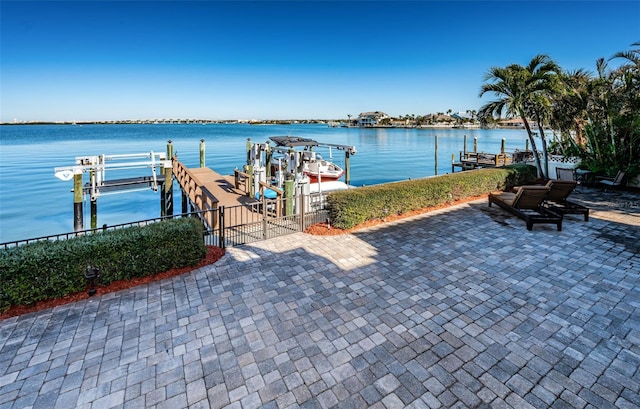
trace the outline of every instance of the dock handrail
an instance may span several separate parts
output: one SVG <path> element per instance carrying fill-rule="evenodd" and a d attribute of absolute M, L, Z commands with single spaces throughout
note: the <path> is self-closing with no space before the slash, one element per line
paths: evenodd
<path fill-rule="evenodd" d="M 273 216 L 277 217 L 281 217 L 283 213 L 284 202 L 283 200 L 284 192 L 283 190 L 264 182 L 259 181 L 259 195 L 260 199 L 264 202 L 266 198 L 264 194 L 265 189 L 273 190 L 276 194 L 276 198 L 271 200 L 275 201 L 275 211 Z"/>
<path fill-rule="evenodd" d="M 250 188 L 250 183 L 251 179 L 250 175 L 246 173 L 241 171 L 236 168 L 234 171 L 234 182 L 235 188 L 242 191 L 249 196 Z"/>
<path fill-rule="evenodd" d="M 191 171 L 174 157 L 173 164 L 173 174 L 181 186 L 183 191 L 189 198 L 191 202 L 198 211 L 204 211 L 204 219 L 210 228 L 215 228 L 218 221 L 216 217 L 212 217 L 213 212 L 205 212 L 218 208 L 218 199 L 212 194 L 208 190 L 192 173 Z"/>

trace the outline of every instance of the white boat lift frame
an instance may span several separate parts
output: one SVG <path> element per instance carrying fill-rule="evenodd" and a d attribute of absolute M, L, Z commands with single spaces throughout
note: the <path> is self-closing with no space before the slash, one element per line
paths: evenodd
<path fill-rule="evenodd" d="M 97 200 L 101 195 L 122 193 L 126 191 L 134 191 L 146 189 L 140 186 L 150 186 L 153 191 L 158 191 L 158 185 L 165 183 L 172 183 L 172 172 L 173 164 L 171 159 L 167 160 L 167 154 L 151 151 L 146 153 L 81 156 L 75 158 L 75 165 L 54 168 L 54 173 L 56 177 L 64 181 L 74 180 L 74 231 L 84 230 L 82 204 L 85 192 L 90 194 L 91 206 L 91 228 L 97 228 Z M 107 170 L 113 171 L 118 170 L 130 170 L 132 169 L 151 169 L 151 177 L 146 176 L 123 179 L 106 180 Z M 168 201 L 173 199 L 169 188 L 161 197 L 161 205 L 163 214 L 169 207 Z M 83 174 L 88 172 L 90 181 L 87 185 L 83 186 Z M 168 177 L 170 181 L 164 181 Z M 168 193 L 168 197 L 164 196 Z"/>
<path fill-rule="evenodd" d="M 157 168 L 167 169 L 172 167 L 172 160 L 166 160 L 166 154 L 150 151 L 149 153 L 106 155 L 84 156 L 75 158 L 75 166 L 58 167 L 54 168 L 55 176 L 64 181 L 70 180 L 76 175 L 81 175 L 88 172 L 90 173 L 90 194 L 91 200 L 96 200 L 101 194 L 101 188 L 108 187 L 106 190 L 116 193 L 120 190 L 131 190 L 124 186 L 130 186 L 136 182 L 129 180 L 121 185 L 124 189 L 117 189 L 118 185 L 118 179 L 106 184 L 106 174 L 107 170 L 151 169 L 151 182 L 147 179 L 140 179 L 138 184 L 150 184 L 152 190 L 157 191 L 158 185 L 158 181 Z M 137 159 L 149 159 L 145 161 L 132 161 Z M 107 163 L 111 161 L 116 163 Z"/>

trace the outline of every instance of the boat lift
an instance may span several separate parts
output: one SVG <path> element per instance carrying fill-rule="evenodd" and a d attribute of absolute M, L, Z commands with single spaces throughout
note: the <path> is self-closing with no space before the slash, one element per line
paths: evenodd
<path fill-rule="evenodd" d="M 250 197 L 262 200 L 262 194 L 267 199 L 275 199 L 283 195 L 285 199 L 289 198 L 306 196 L 312 193 L 319 193 L 316 203 L 307 202 L 303 205 L 307 211 L 312 206 L 322 207 L 325 193 L 336 190 L 348 189 L 350 181 L 350 156 L 356 153 L 355 146 L 326 143 L 321 143 L 311 139 L 288 136 L 275 136 L 265 143 L 252 143 L 251 139 L 247 139 L 247 161 L 241 173 L 246 179 L 246 192 Z M 338 181 L 311 183 L 310 179 L 304 172 L 305 162 L 316 158 L 316 153 L 312 150 L 317 147 L 328 147 L 331 153 L 332 148 L 344 151 L 345 155 L 345 183 Z M 288 200 L 286 214 L 292 214 L 294 201 Z M 239 179 L 240 173 L 236 169 L 236 186 L 240 186 Z M 274 153 L 278 153 L 284 156 L 275 162 Z M 281 160 L 286 163 L 286 168 L 283 169 Z M 296 147 L 303 147 L 303 150 L 295 150 Z M 276 146 L 271 146 L 270 141 L 275 142 Z M 296 199 L 296 206 L 301 203 Z M 268 189 L 270 185 L 275 189 Z"/>
<path fill-rule="evenodd" d="M 55 176 L 64 181 L 74 180 L 74 231 L 83 230 L 83 219 L 82 204 L 84 195 L 89 194 L 91 205 L 91 228 L 95 229 L 97 225 L 97 199 L 102 195 L 115 194 L 134 191 L 145 190 L 150 187 L 154 191 L 168 183 L 168 189 L 162 189 L 161 202 L 162 214 L 172 214 L 172 160 L 167 160 L 167 154 L 150 151 L 146 153 L 131 154 L 83 156 L 75 158 L 75 165 L 54 168 Z M 150 169 L 152 175 L 139 177 L 107 180 L 107 170 L 111 171 L 132 169 Z M 89 173 L 89 182 L 83 186 L 83 173 Z M 168 151 L 172 148 L 169 142 Z"/>
<path fill-rule="evenodd" d="M 263 181 L 271 179 L 271 170 L 273 159 L 273 153 L 281 153 L 286 159 L 287 167 L 285 172 L 293 175 L 296 183 L 304 183 L 303 166 L 304 161 L 308 161 L 312 155 L 314 155 L 313 149 L 317 147 L 327 147 L 330 151 L 334 148 L 345 152 L 345 184 L 350 185 L 350 156 L 356 154 L 356 150 L 355 146 L 326 143 L 321 143 L 311 139 L 292 136 L 275 136 L 269 138 L 277 145 L 272 148 L 269 142 L 251 144 L 250 138 L 247 143 L 247 165 L 252 167 L 255 174 L 255 179 Z M 284 177 L 281 173 L 278 178 L 278 186 L 282 186 L 282 178 Z M 304 150 L 300 151 L 293 150 L 296 147 L 304 147 Z M 262 158 L 262 152 L 265 152 L 265 159 Z M 264 176 L 261 174 L 264 169 Z"/>

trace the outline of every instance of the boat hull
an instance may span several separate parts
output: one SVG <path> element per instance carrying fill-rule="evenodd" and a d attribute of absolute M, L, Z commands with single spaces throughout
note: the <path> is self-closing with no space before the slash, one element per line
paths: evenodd
<path fill-rule="evenodd" d="M 327 173 L 320 173 L 319 176 L 316 172 L 315 174 L 309 171 L 303 172 L 309 179 L 311 183 L 317 183 L 318 181 L 322 182 L 329 181 L 335 181 L 339 179 L 344 175 L 344 171 Z"/>

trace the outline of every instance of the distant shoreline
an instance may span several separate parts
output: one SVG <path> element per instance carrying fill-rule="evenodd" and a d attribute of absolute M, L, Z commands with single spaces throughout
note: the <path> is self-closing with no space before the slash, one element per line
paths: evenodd
<path fill-rule="evenodd" d="M 163 124 L 198 124 L 202 125 L 211 124 L 251 124 L 255 125 L 266 124 L 276 125 L 299 124 L 326 124 L 333 120 L 320 120 L 316 119 L 302 120 L 217 120 L 195 119 L 155 119 L 151 120 L 110 120 L 88 121 L 34 121 L 12 122 L 1 122 L 0 125 L 14 126 L 15 125 L 140 125 Z"/>
<path fill-rule="evenodd" d="M 310 120 L 272 120 L 258 121 L 254 120 L 250 121 L 244 120 L 170 120 L 163 121 L 149 120 L 129 120 L 107 121 L 43 121 L 21 122 L 1 122 L 0 126 L 42 125 L 80 126 L 85 125 L 161 125 L 177 124 L 182 125 L 188 124 L 192 125 L 225 124 L 274 125 L 309 124 L 316 124 L 327 125 L 334 120 L 320 120 L 312 119 Z M 407 129 L 486 129 L 478 124 L 467 124 L 462 126 L 455 124 L 426 124 L 424 125 L 389 125 L 367 126 L 351 126 L 348 128 L 368 129 L 400 128 Z M 524 129 L 523 127 L 511 126 L 496 126 L 491 129 Z"/>

